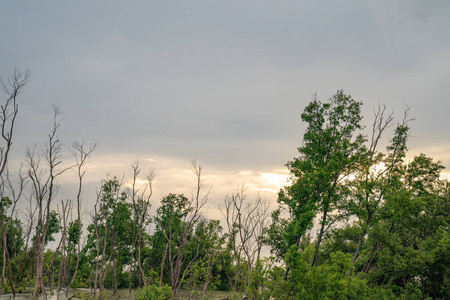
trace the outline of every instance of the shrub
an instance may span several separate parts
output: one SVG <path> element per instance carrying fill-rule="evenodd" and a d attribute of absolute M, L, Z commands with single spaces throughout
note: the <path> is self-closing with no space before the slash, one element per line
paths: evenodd
<path fill-rule="evenodd" d="M 166 284 L 163 284 L 160 288 L 157 284 L 152 284 L 147 286 L 142 289 L 138 289 L 136 292 L 136 300 L 159 300 L 170 299 L 172 292 L 170 287 Z"/>

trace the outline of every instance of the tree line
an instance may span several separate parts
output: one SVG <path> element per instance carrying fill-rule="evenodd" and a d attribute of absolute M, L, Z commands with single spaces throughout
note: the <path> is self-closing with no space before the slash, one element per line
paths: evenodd
<path fill-rule="evenodd" d="M 289 183 L 278 194 L 278 208 L 270 213 L 268 201 L 258 197 L 252 200 L 248 198 L 244 187 L 238 188 L 224 197 L 221 209 L 225 222 L 209 219 L 202 212 L 208 200 L 209 188 L 202 182 L 202 167 L 193 160 L 192 169 L 197 184 L 189 196 L 171 193 L 160 199 L 160 206 L 151 214 L 153 171 L 143 175 L 139 163 L 132 164 L 131 186 L 125 187 L 122 179 L 111 177 L 102 180 L 88 217 L 82 218 L 83 184 L 87 160 L 95 150 L 95 144 L 74 143 L 70 151 L 76 163 L 67 167 L 62 163 L 63 149 L 58 136 L 60 111 L 55 107 L 52 128 L 42 149 L 33 148 L 26 151 L 24 162 L 19 170 L 11 170 L 8 163 L 13 141 L 19 95 L 29 80 L 30 73 L 15 70 L 11 77 L 1 84 L 5 98 L 0 109 L 1 130 L 0 169 L 1 291 L 13 293 L 31 291 L 35 297 L 55 290 L 57 298 L 75 288 L 89 288 L 93 297 L 102 298 L 106 290 L 128 289 L 131 294 L 136 288 L 138 299 L 161 299 L 178 296 L 181 290 L 190 290 L 199 297 L 206 297 L 210 291 L 219 290 L 231 291 L 254 299 L 450 299 L 450 202 L 448 181 L 442 179 L 443 164 L 423 154 L 407 159 L 410 120 L 408 109 L 398 123 L 383 104 L 375 109 L 369 128 L 362 127 L 361 103 L 340 90 L 324 103 L 315 98 L 304 109 L 301 118 L 307 125 L 297 157 L 285 164 L 290 172 Z M 68 170 L 75 170 L 78 190 L 72 199 L 58 200 L 58 178 Z M 264 246 L 270 249 L 270 257 L 262 255 Z M 145 186 L 138 185 L 138 179 L 147 178 Z M 48 247 L 49 241 L 54 241 L 57 247 Z M 387 147 L 380 149 L 385 140 L 389 140 Z"/>

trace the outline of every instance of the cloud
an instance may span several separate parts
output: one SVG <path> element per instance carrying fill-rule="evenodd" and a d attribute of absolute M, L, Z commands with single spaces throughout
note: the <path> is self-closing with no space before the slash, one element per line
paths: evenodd
<path fill-rule="evenodd" d="M 449 1 L 443 0 L 422 1 L 420 0 L 400 0 L 399 2 L 402 9 L 413 18 L 418 21 L 422 23 L 426 23 L 434 21 L 443 17 L 448 18 L 448 13 L 450 10 L 450 5 Z"/>
<path fill-rule="evenodd" d="M 114 29 L 114 33 L 108 36 L 108 40 L 112 43 L 118 45 L 127 45 L 127 42 L 124 36 L 116 29 Z"/>
<path fill-rule="evenodd" d="M 93 153 L 84 167 L 86 174 L 84 178 L 83 199 L 83 205 L 86 212 L 92 210 L 96 197 L 96 192 L 100 187 L 100 181 L 115 176 L 123 181 L 123 188 L 130 188 L 132 181 L 132 164 L 139 160 L 141 171 L 137 179 L 136 188 L 143 192 L 147 182 L 146 177 L 150 170 L 154 170 L 155 177 L 152 185 L 153 189 L 153 195 L 151 199 L 153 210 L 159 207 L 159 202 L 161 198 L 170 193 L 183 194 L 189 197 L 196 191 L 196 179 L 190 162 L 178 158 L 159 156 L 150 156 L 139 153 Z M 245 170 L 224 171 L 221 166 L 203 165 L 202 168 L 203 193 L 210 191 L 209 200 L 205 212 L 208 218 L 216 218 L 213 212 L 220 208 L 225 196 L 240 186 L 246 187 L 249 201 L 253 201 L 258 196 L 266 199 L 270 202 L 272 207 L 276 206 L 277 194 L 280 188 L 286 185 L 287 171 L 278 169 L 261 171 Z M 70 199 L 76 195 L 76 174 L 68 171 L 59 180 L 61 187 L 60 195 Z M 201 161 L 197 161 L 197 165 L 202 165 Z M 68 160 L 65 164 L 71 164 Z"/>

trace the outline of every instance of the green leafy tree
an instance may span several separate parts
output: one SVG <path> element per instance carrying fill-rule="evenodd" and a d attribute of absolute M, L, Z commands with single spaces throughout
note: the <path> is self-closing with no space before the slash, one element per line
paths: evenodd
<path fill-rule="evenodd" d="M 368 278 L 378 285 L 387 285 L 398 295 L 405 295 L 409 297 L 420 297 L 443 298 L 448 297 L 448 283 L 449 273 L 441 267 L 448 262 L 449 217 L 447 188 L 445 182 L 440 180 L 440 171 L 444 168 L 441 164 L 422 154 L 413 159 L 410 163 L 403 167 L 402 187 L 394 193 L 387 195 L 383 210 L 384 218 L 369 235 L 369 240 L 375 245 L 369 253 L 367 262 L 363 270 L 369 273 Z"/>
<path fill-rule="evenodd" d="M 92 224 L 88 226 L 88 241 L 86 245 L 86 249 L 94 264 L 95 264 L 94 289 L 100 288 L 100 292 L 104 290 L 105 285 L 114 289 L 114 293 L 121 287 L 126 287 L 126 280 L 123 271 L 124 266 L 130 262 L 133 238 L 132 234 L 135 225 L 132 219 L 131 214 L 130 204 L 126 202 L 127 197 L 126 193 L 121 190 L 121 185 L 118 179 L 115 177 L 112 179 L 104 181 L 96 203 Z"/>
<path fill-rule="evenodd" d="M 189 199 L 183 195 L 169 194 L 161 199 L 161 205 L 157 210 L 154 218 L 154 222 L 156 225 L 155 232 L 151 238 L 152 244 L 152 253 L 151 258 L 153 261 L 151 264 L 156 267 L 159 264 L 160 276 L 160 281 L 171 283 L 171 275 L 174 264 L 174 257 L 181 241 L 180 239 L 183 232 L 183 219 L 189 214 Z"/>
<path fill-rule="evenodd" d="M 322 213 L 319 232 L 317 238 L 312 265 L 317 265 L 320 245 L 326 229 L 343 216 L 339 214 L 330 217 L 330 213 L 340 208 L 346 192 L 346 187 L 342 184 L 345 178 L 354 172 L 365 140 L 362 134 L 357 133 L 362 129 L 360 122 L 362 118 L 360 112 L 361 102 L 357 102 L 340 90 L 326 104 L 315 99 L 306 107 L 301 117 L 308 126 L 303 138 L 303 145 L 298 148 L 300 156 L 287 164 L 291 177 L 292 184 L 280 193 L 279 202 L 288 206 L 296 228 L 297 244 L 305 231 L 311 226 L 316 213 Z"/>
<path fill-rule="evenodd" d="M 362 153 L 359 157 L 358 168 L 356 168 L 351 179 L 347 180 L 346 184 L 351 191 L 349 196 L 345 205 L 349 215 L 355 216 L 358 220 L 354 223 L 359 229 L 360 233 L 356 243 L 352 260 L 353 265 L 359 256 L 364 239 L 371 227 L 383 218 L 382 211 L 386 196 L 390 193 L 394 193 L 400 188 L 403 171 L 403 164 L 407 149 L 406 143 L 407 141 L 409 128 L 407 124 L 409 122 L 406 111 L 402 122 L 397 125 L 394 131 L 394 135 L 386 150 L 386 153 L 378 152 L 377 147 L 383 135 L 385 129 L 389 127 L 393 119 L 392 115 L 385 116 L 385 106 L 380 106 L 375 116 L 372 128 L 372 135 L 370 139 L 370 145 L 363 147 Z M 353 274 L 353 267 L 349 272 Z"/>
<path fill-rule="evenodd" d="M 208 220 L 201 218 L 197 224 L 187 247 L 191 261 L 193 262 L 189 268 L 186 278 L 187 286 L 193 289 L 202 290 L 205 295 L 210 287 L 214 287 L 217 280 L 217 269 L 215 273 L 215 267 L 220 266 L 219 259 L 223 244 L 225 241 L 222 232 L 222 228 L 218 220 Z"/>
<path fill-rule="evenodd" d="M 209 195 L 209 190 L 205 193 L 201 192 L 204 185 L 202 181 L 202 167 L 197 165 L 195 161 L 192 161 L 192 170 L 196 178 L 196 186 L 195 191 L 190 198 L 180 195 L 169 194 L 161 200 L 161 205 L 158 209 L 154 221 L 157 226 L 155 234 L 159 235 L 158 239 L 165 238 L 163 255 L 161 261 L 160 276 L 161 282 L 163 281 L 165 265 L 169 268 L 170 278 L 170 282 L 174 296 L 178 292 L 189 269 L 189 265 L 193 264 L 198 254 L 198 247 L 195 251 L 194 255 L 188 256 L 187 249 L 195 227 L 198 223 L 202 216 L 201 210 L 206 203 Z M 166 258 L 168 265 L 165 264 Z"/>

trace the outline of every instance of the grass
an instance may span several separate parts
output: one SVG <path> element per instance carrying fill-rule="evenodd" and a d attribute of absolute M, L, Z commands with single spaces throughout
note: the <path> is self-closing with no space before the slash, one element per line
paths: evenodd
<path fill-rule="evenodd" d="M 240 300 L 242 297 L 239 296 L 239 294 L 231 291 L 212 291 L 208 292 L 206 296 L 200 291 L 193 291 L 183 290 L 181 291 L 180 291 L 175 299 L 178 300 L 207 300 L 205 299 L 212 300 L 223 300 L 221 299 L 227 298 L 230 300 Z"/>
<path fill-rule="evenodd" d="M 229 291 L 212 291 L 208 292 L 206 296 L 201 291 L 181 290 L 177 295 L 174 300 L 221 300 L 227 298 L 230 300 L 239 300 L 243 298 L 237 293 Z M 133 290 L 130 297 L 128 288 L 120 290 L 114 296 L 111 290 L 105 290 L 101 295 L 97 295 L 97 300 L 106 299 L 124 299 L 135 300 L 134 290 Z M 77 289 L 74 294 L 72 291 L 69 295 L 69 298 L 76 294 L 72 299 L 93 300 L 95 299 L 88 289 Z M 30 293 L 20 293 L 16 295 L 16 299 L 25 300 L 33 299 Z M 0 296 L 0 300 L 5 299 L 9 299 L 10 294 L 4 294 Z M 47 300 L 52 300 L 57 298 L 55 293 L 55 295 L 49 295 Z M 60 295 L 60 299 L 62 300 L 66 299 L 63 292 Z M 37 298 L 41 300 L 41 297 Z"/>

